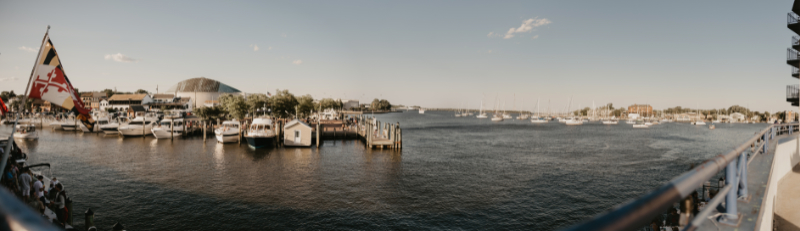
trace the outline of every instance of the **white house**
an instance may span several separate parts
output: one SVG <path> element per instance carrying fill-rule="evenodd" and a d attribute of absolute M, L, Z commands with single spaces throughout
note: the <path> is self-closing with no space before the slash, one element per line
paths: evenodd
<path fill-rule="evenodd" d="M 135 105 L 147 105 L 153 101 L 150 95 L 146 94 L 116 94 L 108 99 L 108 108 L 112 108 L 118 111 L 126 111 L 130 106 Z"/>
<path fill-rule="evenodd" d="M 312 128 L 308 125 L 296 119 L 287 123 L 284 127 L 284 146 L 302 146 L 306 147 L 311 146 L 312 140 Z"/>
<path fill-rule="evenodd" d="M 745 115 L 741 113 L 735 112 L 737 113 L 734 113 L 730 114 L 730 118 L 731 122 L 744 122 L 745 120 Z"/>

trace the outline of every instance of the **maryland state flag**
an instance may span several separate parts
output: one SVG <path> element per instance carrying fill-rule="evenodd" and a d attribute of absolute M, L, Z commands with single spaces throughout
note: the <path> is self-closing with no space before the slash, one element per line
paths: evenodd
<path fill-rule="evenodd" d="M 93 130 L 94 122 L 89 114 L 89 110 L 85 108 L 85 106 L 78 94 L 65 74 L 59 58 L 47 34 L 45 36 L 45 42 L 40 51 L 39 59 L 36 64 L 35 71 L 30 87 L 29 98 L 45 100 L 77 113 L 77 117 L 89 130 Z"/>
<path fill-rule="evenodd" d="M 4 103 L 2 99 L 0 99 L 0 114 L 3 115 L 7 114 L 8 113 L 8 109 Z"/>

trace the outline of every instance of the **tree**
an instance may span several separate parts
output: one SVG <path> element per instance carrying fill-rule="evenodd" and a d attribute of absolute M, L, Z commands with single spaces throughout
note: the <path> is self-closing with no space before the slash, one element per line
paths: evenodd
<path fill-rule="evenodd" d="M 373 100 L 370 106 L 372 109 L 373 110 L 391 110 L 391 103 L 388 101 L 384 99 L 379 100 L 377 98 Z"/>
<path fill-rule="evenodd" d="M 255 116 L 256 111 L 266 106 L 268 99 L 267 95 L 263 94 L 252 94 L 247 96 L 247 100 L 246 101 L 249 111 Z"/>
<path fill-rule="evenodd" d="M 319 101 L 319 106 L 321 109 L 322 110 L 330 108 L 335 109 L 339 109 L 343 106 L 342 105 L 341 101 L 338 101 L 331 98 L 325 98 Z"/>
<path fill-rule="evenodd" d="M 115 94 L 115 92 L 111 89 L 105 89 L 101 92 L 104 92 L 108 98 L 109 98 Z"/>
<path fill-rule="evenodd" d="M 272 110 L 273 115 L 279 118 L 287 118 L 291 115 L 294 114 L 295 108 L 298 104 L 298 102 L 294 95 L 287 90 L 283 90 L 277 89 L 274 96 L 270 97 L 268 101 Z"/>
<path fill-rule="evenodd" d="M 204 120 L 215 120 L 221 118 L 222 118 L 223 110 L 220 106 L 214 106 L 212 107 L 203 107 L 195 108 L 194 110 L 194 114 Z"/>
<path fill-rule="evenodd" d="M 148 91 L 147 91 L 143 89 L 139 89 L 134 92 L 136 94 L 148 94 Z"/>
<path fill-rule="evenodd" d="M 11 91 L 6 91 L 0 92 L 0 99 L 1 97 L 4 102 L 9 102 L 9 99 L 12 99 L 16 97 L 16 95 L 13 90 Z"/>
<path fill-rule="evenodd" d="M 311 111 L 315 110 L 315 107 L 313 102 L 313 98 L 312 96 L 307 94 L 299 97 L 297 97 L 298 105 L 298 110 L 300 114 L 306 116 L 310 115 Z"/>
<path fill-rule="evenodd" d="M 230 117 L 241 120 L 245 117 L 248 111 L 248 106 L 245 99 L 242 95 L 224 94 L 219 97 L 220 105 L 223 109 Z"/>

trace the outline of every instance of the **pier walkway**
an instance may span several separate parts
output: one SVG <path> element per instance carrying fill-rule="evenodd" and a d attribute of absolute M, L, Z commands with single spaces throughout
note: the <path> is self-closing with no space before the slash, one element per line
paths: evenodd
<path fill-rule="evenodd" d="M 785 172 L 785 175 L 778 181 L 774 217 L 774 230 L 783 231 L 800 231 L 800 163 L 800 156 L 797 151 L 797 136 L 793 136 L 783 143 L 780 144 L 776 151 L 777 152 L 776 159 L 782 155 L 790 157 L 785 159 L 785 163 L 776 163 L 777 171 Z M 791 167 L 791 170 L 786 168 Z"/>

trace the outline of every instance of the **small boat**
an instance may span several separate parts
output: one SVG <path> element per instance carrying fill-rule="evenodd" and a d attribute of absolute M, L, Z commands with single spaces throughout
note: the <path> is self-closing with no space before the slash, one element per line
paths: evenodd
<path fill-rule="evenodd" d="M 542 117 L 531 118 L 531 123 L 547 123 L 550 122 L 546 119 Z"/>
<path fill-rule="evenodd" d="M 706 125 L 706 123 L 705 122 L 701 120 L 702 121 L 697 121 L 692 124 L 696 125 Z"/>
<path fill-rule="evenodd" d="M 421 108 L 419 110 L 419 114 L 425 114 L 425 109 Z"/>
<path fill-rule="evenodd" d="M 644 121 L 638 120 L 633 126 L 633 128 L 649 128 L 650 126 L 651 125 L 647 125 Z"/>
<path fill-rule="evenodd" d="M 492 122 L 500 122 L 504 120 L 504 118 L 499 114 L 493 114 L 493 117 L 491 119 Z"/>
<path fill-rule="evenodd" d="M 38 134 L 36 130 L 35 125 L 31 124 L 18 124 L 13 135 L 15 139 L 24 139 L 33 140 L 38 139 Z"/>
<path fill-rule="evenodd" d="M 268 118 L 255 118 L 247 131 L 247 134 L 243 136 L 246 139 L 249 146 L 256 149 L 261 148 L 270 147 L 274 145 L 276 134 L 272 127 L 272 120 Z M 286 125 L 289 126 L 289 124 Z"/>
<path fill-rule="evenodd" d="M 488 118 L 487 114 L 482 112 L 481 114 L 480 112 L 480 114 L 476 116 L 476 118 L 483 119 Z"/>
<path fill-rule="evenodd" d="M 214 131 L 218 142 L 223 143 L 230 143 L 239 141 L 239 132 L 240 126 L 238 120 L 230 120 L 228 121 L 224 121 L 221 126 Z"/>
<path fill-rule="evenodd" d="M 611 119 L 609 120 L 604 120 L 603 119 L 602 124 L 607 125 L 614 125 L 618 124 L 619 121 L 615 119 Z"/>
<path fill-rule="evenodd" d="M 163 139 L 175 137 L 179 137 L 183 134 L 184 128 L 184 120 L 181 118 L 168 118 L 163 120 L 156 126 L 151 128 L 151 131 L 156 139 Z"/>
<path fill-rule="evenodd" d="M 580 119 L 576 118 L 571 118 L 567 120 L 566 119 L 565 124 L 568 125 L 572 126 L 577 125 L 583 125 L 584 123 L 584 121 Z"/>
<path fill-rule="evenodd" d="M 636 121 L 634 120 L 628 120 L 627 119 L 626 124 L 636 124 Z"/>
<path fill-rule="evenodd" d="M 713 124 L 709 125 L 709 129 L 712 130 L 716 129 L 715 128 L 715 126 L 716 125 Z"/>

